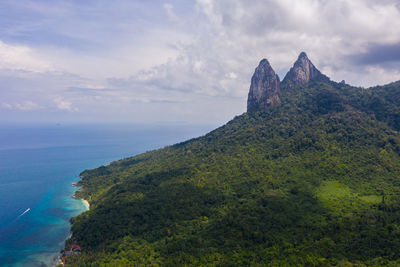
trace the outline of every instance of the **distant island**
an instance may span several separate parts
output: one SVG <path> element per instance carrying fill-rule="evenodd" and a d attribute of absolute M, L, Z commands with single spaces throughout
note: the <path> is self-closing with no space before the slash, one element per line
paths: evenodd
<path fill-rule="evenodd" d="M 318 70 L 303 51 L 282 81 L 265 58 L 261 61 L 251 80 L 246 112 L 219 128 L 201 137 L 118 161 L 81 173 L 82 180 L 77 184 L 84 189 L 76 192 L 76 196 L 90 202 L 90 210 L 72 219 L 72 237 L 66 241 L 66 251 L 73 251 L 63 258 L 67 266 L 315 266 L 400 266 L 400 81 L 366 89 L 332 81 Z"/>

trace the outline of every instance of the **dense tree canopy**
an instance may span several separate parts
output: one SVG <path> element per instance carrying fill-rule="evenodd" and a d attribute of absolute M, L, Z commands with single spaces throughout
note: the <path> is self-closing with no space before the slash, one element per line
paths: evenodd
<path fill-rule="evenodd" d="M 86 265 L 100 266 L 149 265 L 237 265 L 306 266 L 362 264 L 375 266 L 400 264 L 400 136 L 400 82 L 368 89 L 358 88 L 321 79 L 300 87 L 281 86 L 281 103 L 265 112 L 245 113 L 205 136 L 122 160 L 81 173 L 83 190 L 76 194 L 90 201 L 91 210 L 73 218 L 72 237 L 68 242 L 79 244 L 84 252 L 80 255 L 67 257 L 67 261 L 71 266 Z"/>

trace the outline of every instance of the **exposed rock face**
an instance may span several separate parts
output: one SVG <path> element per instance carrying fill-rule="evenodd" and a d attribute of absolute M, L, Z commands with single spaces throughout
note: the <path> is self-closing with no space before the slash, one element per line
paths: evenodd
<path fill-rule="evenodd" d="M 251 80 L 251 84 L 248 96 L 247 107 L 247 111 L 260 111 L 265 110 L 269 107 L 280 103 L 280 92 L 279 88 L 280 86 L 280 82 L 279 78 L 274 71 L 270 65 L 267 59 L 263 59 L 259 64 L 260 65 L 256 68 Z"/>
<path fill-rule="evenodd" d="M 262 59 L 255 71 L 251 80 L 251 84 L 248 96 L 247 105 L 247 112 L 258 111 L 265 111 L 270 107 L 278 104 L 281 102 L 280 97 L 281 94 L 280 89 L 280 81 L 274 70 L 272 68 L 267 59 Z M 283 83 L 285 84 L 282 90 L 288 88 L 294 88 L 308 83 L 313 79 L 318 77 L 328 79 L 330 79 L 322 74 L 312 63 L 308 58 L 305 52 L 302 52 L 293 66 L 284 78 Z"/>
<path fill-rule="evenodd" d="M 308 58 L 305 52 L 302 52 L 299 56 L 297 60 L 294 64 L 294 65 L 287 74 L 284 79 L 285 83 L 286 81 L 290 81 L 294 84 L 297 85 L 302 85 L 306 84 L 312 79 L 320 75 L 322 75 L 320 71 L 316 68 Z"/>

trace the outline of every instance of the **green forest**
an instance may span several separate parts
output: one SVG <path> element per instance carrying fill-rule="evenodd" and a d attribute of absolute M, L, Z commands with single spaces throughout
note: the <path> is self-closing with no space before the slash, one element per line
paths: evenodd
<path fill-rule="evenodd" d="M 91 209 L 72 219 L 72 236 L 65 245 L 78 244 L 82 249 L 82 254 L 67 256 L 67 266 L 400 266 L 400 110 L 400 82 L 366 89 L 334 82 L 323 76 L 301 87 L 282 82 L 281 87 L 281 104 L 272 107 L 266 111 L 248 112 L 236 117 L 225 125 L 201 137 L 122 160 L 91 170 L 82 171 L 79 185 L 83 187 L 75 196 L 89 200 Z"/>

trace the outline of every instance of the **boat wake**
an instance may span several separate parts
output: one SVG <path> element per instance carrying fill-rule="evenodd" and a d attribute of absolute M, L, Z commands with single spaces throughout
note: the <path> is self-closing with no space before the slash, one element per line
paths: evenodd
<path fill-rule="evenodd" d="M 18 220 L 32 209 L 28 208 L 26 210 L 17 217 L 11 222 L 10 223 L 11 225 L 18 221 Z"/>
<path fill-rule="evenodd" d="M 24 215 L 31 210 L 29 209 L 31 208 L 29 208 L 25 210 L 22 214 L 17 217 L 17 219 L 18 219 Z"/>

